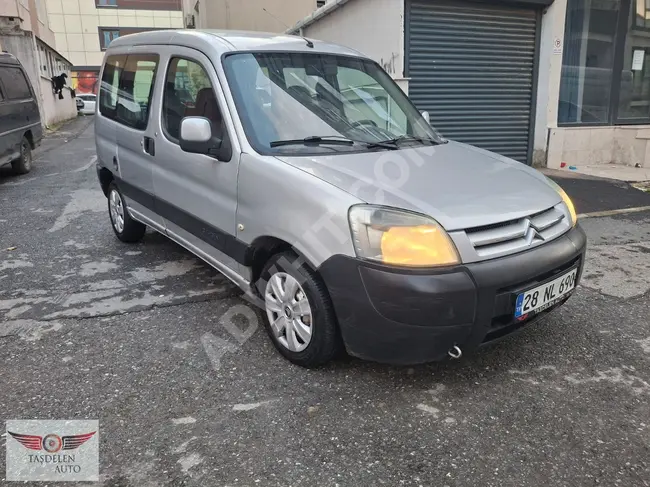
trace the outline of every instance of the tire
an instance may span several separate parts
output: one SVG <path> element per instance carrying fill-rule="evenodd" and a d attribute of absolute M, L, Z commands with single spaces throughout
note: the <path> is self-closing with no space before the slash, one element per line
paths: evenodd
<path fill-rule="evenodd" d="M 28 139 L 25 137 L 23 137 L 21 142 L 20 151 L 20 157 L 12 162 L 12 168 L 15 174 L 26 174 L 30 172 L 32 165 L 32 157 L 31 146 Z"/>
<path fill-rule="evenodd" d="M 146 231 L 146 225 L 136 221 L 131 218 L 128 211 L 121 193 L 113 181 L 111 182 L 108 189 L 108 204 L 109 216 L 111 221 L 111 225 L 118 239 L 127 243 L 135 243 L 141 241 Z"/>
<path fill-rule="evenodd" d="M 333 359 L 343 348 L 332 303 L 325 285 L 319 275 L 299 260 L 298 256 L 292 252 L 285 252 L 273 256 L 265 266 L 256 285 L 258 291 L 265 305 L 263 316 L 267 331 L 275 346 L 282 355 L 294 364 L 307 368 L 314 368 L 325 364 Z M 305 329 L 311 330 L 307 341 Z M 305 299 L 309 309 L 305 308 Z M 292 286 L 295 280 L 297 287 Z"/>

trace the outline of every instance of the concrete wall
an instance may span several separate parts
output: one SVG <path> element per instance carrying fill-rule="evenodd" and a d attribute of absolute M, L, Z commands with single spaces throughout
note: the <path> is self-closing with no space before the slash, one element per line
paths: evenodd
<path fill-rule="evenodd" d="M 29 0 L 0 0 L 0 17 L 19 17 L 22 21 L 22 29 L 32 31 L 32 16 L 30 15 Z"/>
<path fill-rule="evenodd" d="M 26 6 L 21 8 L 21 4 L 13 0 L 4 0 L 0 2 L 0 16 L 15 17 L 22 17 L 20 10 L 26 10 L 28 16 L 28 10 Z"/>
<path fill-rule="evenodd" d="M 48 26 L 47 11 L 45 0 L 0 0 L 0 17 L 15 17 L 21 20 L 19 26 L 20 30 L 31 32 L 54 49 L 54 35 Z"/>
<path fill-rule="evenodd" d="M 56 50 L 54 34 L 48 25 L 47 8 L 44 0 L 28 0 L 29 9 L 31 18 L 31 31 L 42 41 Z"/>
<path fill-rule="evenodd" d="M 45 125 L 48 126 L 73 118 L 77 116 L 76 103 L 75 99 L 71 95 L 70 87 L 65 87 L 63 91 L 64 100 L 59 99 L 57 95 L 53 94 L 50 79 L 41 76 L 39 80 L 42 97 L 42 118 Z"/>
<path fill-rule="evenodd" d="M 533 152 L 533 165 L 546 166 L 549 130 L 557 127 L 558 107 L 562 61 L 562 49 L 564 41 L 564 30 L 567 4 L 567 0 L 555 0 L 553 4 L 543 13 L 540 40 L 540 52 L 536 107 Z M 560 46 L 556 46 L 559 40 Z"/>
<path fill-rule="evenodd" d="M 35 93 L 38 102 L 42 124 L 47 126 L 76 116 L 76 102 L 71 97 L 69 88 L 64 89 L 64 100 L 60 100 L 52 92 L 51 79 L 38 72 L 39 62 L 36 58 L 36 42 L 31 33 L 26 32 L 21 35 L 0 35 L 0 44 L 2 48 L 12 54 L 21 62 Z"/>
<path fill-rule="evenodd" d="M 199 2 L 205 6 L 205 19 L 200 19 L 198 28 L 208 28 L 246 30 L 265 32 L 282 32 L 312 12 L 316 7 L 316 0 L 217 0 Z M 190 1 L 193 7 L 195 3 Z M 186 13 L 193 13 L 191 10 Z M 268 13 L 263 10 L 265 8 Z"/>
<path fill-rule="evenodd" d="M 0 43 L 3 49 L 16 57 L 21 63 L 26 72 L 30 82 L 36 94 L 37 98 L 40 98 L 40 76 L 37 70 L 37 63 L 34 56 L 34 39 L 30 33 L 24 33 L 20 35 L 0 35 Z"/>
<path fill-rule="evenodd" d="M 404 67 L 404 0 L 353 0 L 345 4 L 303 29 L 303 35 L 310 38 L 319 39 L 347 46 L 357 50 L 381 64 L 384 68 L 402 87 L 407 93 L 407 82 L 403 79 Z"/>
<path fill-rule="evenodd" d="M 182 7 L 184 20 L 187 15 L 193 15 L 195 20 L 194 28 L 199 29 L 204 29 L 208 28 L 207 19 L 206 7 L 206 3 L 198 0 L 183 0 Z M 187 23 L 185 22 L 185 27 L 187 27 Z"/>
<path fill-rule="evenodd" d="M 183 28 L 183 14 L 181 10 L 172 11 L 166 10 L 141 10 L 117 8 L 97 8 L 94 0 L 41 0 L 46 2 L 50 27 L 53 31 L 57 50 L 70 60 L 74 66 L 87 66 L 100 67 L 103 59 L 103 52 L 100 47 L 99 36 L 99 27 L 128 27 L 144 29 L 149 28 Z"/>
<path fill-rule="evenodd" d="M 632 166 L 650 167 L 650 125 L 637 125 L 635 126 L 576 127 L 566 127 L 551 129 L 549 143 L 548 168 L 560 168 L 562 161 L 569 166 L 591 166 L 605 164 L 618 164 Z"/>

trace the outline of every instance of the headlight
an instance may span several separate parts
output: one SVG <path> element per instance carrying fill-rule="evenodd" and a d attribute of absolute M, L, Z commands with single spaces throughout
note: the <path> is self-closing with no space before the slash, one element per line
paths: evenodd
<path fill-rule="evenodd" d="M 349 218 L 355 251 L 359 257 L 387 264 L 418 267 L 441 266 L 451 265 L 460 263 L 458 252 L 445 230 L 434 220 L 425 216 L 391 208 L 366 205 L 352 206 L 349 212 Z"/>
<path fill-rule="evenodd" d="M 549 178 L 547 180 L 552 187 L 558 192 L 561 198 L 567 207 L 571 220 L 571 225 L 575 226 L 577 222 L 577 216 L 574 204 L 570 198 L 562 188 L 554 181 Z"/>

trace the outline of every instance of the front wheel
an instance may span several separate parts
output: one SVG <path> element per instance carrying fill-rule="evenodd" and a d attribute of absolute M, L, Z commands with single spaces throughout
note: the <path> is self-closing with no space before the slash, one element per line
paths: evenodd
<path fill-rule="evenodd" d="M 20 157 L 12 162 L 12 167 L 13 171 L 17 174 L 26 174 L 30 172 L 32 165 L 32 157 L 31 146 L 28 139 L 25 137 L 22 138 L 20 149 Z"/>
<path fill-rule="evenodd" d="M 109 185 L 108 192 L 108 204 L 109 214 L 113 229 L 118 239 L 124 242 L 131 243 L 139 242 L 144 236 L 146 229 L 145 225 L 132 219 L 129 214 L 121 194 L 114 182 Z"/>
<path fill-rule="evenodd" d="M 292 252 L 284 252 L 271 258 L 263 270 L 257 285 L 257 289 L 264 300 L 266 329 L 275 346 L 282 355 L 295 364 L 309 368 L 320 366 L 330 361 L 342 348 L 334 311 L 327 289 L 317 273 L 312 270 L 304 263 L 300 263 L 298 256 Z"/>

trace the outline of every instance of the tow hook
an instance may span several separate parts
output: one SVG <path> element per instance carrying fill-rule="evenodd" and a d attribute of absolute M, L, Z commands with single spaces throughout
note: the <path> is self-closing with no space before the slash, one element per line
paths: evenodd
<path fill-rule="evenodd" d="M 462 356 L 462 352 L 460 348 L 455 345 L 448 351 L 448 355 L 453 359 L 460 359 Z"/>

